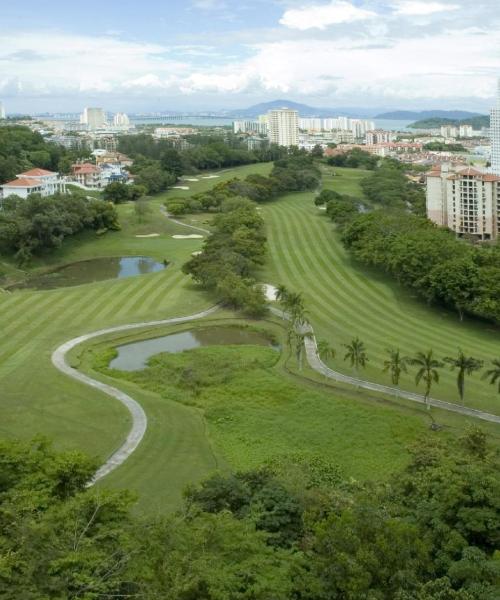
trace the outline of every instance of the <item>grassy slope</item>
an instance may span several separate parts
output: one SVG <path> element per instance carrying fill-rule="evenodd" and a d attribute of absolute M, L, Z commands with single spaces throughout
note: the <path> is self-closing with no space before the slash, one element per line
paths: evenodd
<path fill-rule="evenodd" d="M 475 356 L 488 359 L 500 356 L 499 329 L 490 324 L 471 321 L 460 324 L 455 313 L 442 309 L 429 307 L 379 272 L 366 269 L 353 261 L 343 247 L 329 219 L 313 205 L 313 193 L 293 194 L 265 207 L 263 214 L 266 218 L 270 251 L 268 266 L 262 273 L 262 280 L 271 283 L 283 283 L 292 289 L 302 291 L 318 338 L 327 339 L 337 350 L 337 358 L 329 363 L 343 372 L 350 372 L 348 365 L 342 360 L 344 353 L 341 345 L 358 336 L 366 343 L 371 362 L 364 373 L 368 379 L 388 383 L 387 375 L 381 372 L 386 347 L 399 347 L 406 355 L 433 347 L 438 357 L 455 355 L 459 347 Z M 486 385 L 477 374 L 466 381 L 466 404 L 500 414 L 500 398 L 492 386 Z M 339 176 L 326 175 L 323 182 L 325 188 L 360 196 L 359 181 L 367 172 L 345 169 L 335 169 Z M 437 397 L 457 402 L 456 374 L 443 369 L 441 382 L 432 393 Z M 403 378 L 403 388 L 412 390 L 416 389 L 411 375 Z"/>

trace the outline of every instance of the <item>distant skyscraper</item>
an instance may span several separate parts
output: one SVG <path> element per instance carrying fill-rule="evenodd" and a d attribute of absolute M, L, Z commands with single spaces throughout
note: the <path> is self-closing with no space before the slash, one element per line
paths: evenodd
<path fill-rule="evenodd" d="M 91 108 L 87 107 L 81 116 L 80 121 L 82 124 L 86 124 L 90 130 L 100 129 L 106 126 L 106 119 L 104 111 L 102 108 Z"/>
<path fill-rule="evenodd" d="M 129 127 L 130 123 L 130 120 L 127 114 L 123 113 L 116 113 L 114 116 L 113 121 L 113 125 L 116 127 L 125 127 L 123 128 Z"/>
<path fill-rule="evenodd" d="M 496 107 L 491 110 L 491 120 L 490 124 L 492 155 L 491 165 L 492 172 L 496 175 L 500 175 L 500 78 L 498 81 L 497 100 Z"/>
<path fill-rule="evenodd" d="M 2 102 L 0 102 L 0 120 L 6 118 L 6 115 L 4 106 Z"/>
<path fill-rule="evenodd" d="M 282 146 L 290 147 L 291 146 L 298 146 L 299 140 L 299 122 L 298 111 L 285 108 L 283 109 L 273 110 L 268 113 L 269 124 L 268 135 L 270 142 Z"/>

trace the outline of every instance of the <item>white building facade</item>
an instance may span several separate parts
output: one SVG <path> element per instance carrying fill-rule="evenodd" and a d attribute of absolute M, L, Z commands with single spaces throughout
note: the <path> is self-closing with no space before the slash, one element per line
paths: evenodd
<path fill-rule="evenodd" d="M 6 198 L 14 195 L 19 197 L 25 199 L 31 194 L 38 193 L 45 197 L 59 192 L 66 193 L 65 183 L 59 177 L 58 173 L 45 170 L 43 169 L 35 168 L 17 175 L 15 180 L 6 183 L 1 186 L 2 194 L 2 198 Z"/>
<path fill-rule="evenodd" d="M 6 118 L 6 114 L 5 109 L 3 102 L 0 101 L 0 120 L 4 119 Z"/>
<path fill-rule="evenodd" d="M 284 108 L 284 109 L 271 110 L 268 114 L 268 136 L 270 143 L 287 147 L 294 146 L 298 146 L 299 142 L 299 118 L 298 111 Z"/>
<path fill-rule="evenodd" d="M 493 174 L 500 175 L 500 80 L 499 78 L 498 83 L 497 102 L 496 107 L 491 110 L 490 123 L 491 147 L 492 151 L 491 156 L 491 170 Z"/>
<path fill-rule="evenodd" d="M 470 168 L 453 170 L 447 164 L 433 169 L 427 176 L 427 217 L 440 226 L 449 228 L 460 236 L 471 236 L 480 241 L 497 240 L 500 236 L 500 176 Z"/>
<path fill-rule="evenodd" d="M 80 123 L 87 126 L 88 129 L 92 131 L 104 128 L 107 124 L 105 112 L 102 108 L 86 107 L 83 112 L 80 118 Z"/>

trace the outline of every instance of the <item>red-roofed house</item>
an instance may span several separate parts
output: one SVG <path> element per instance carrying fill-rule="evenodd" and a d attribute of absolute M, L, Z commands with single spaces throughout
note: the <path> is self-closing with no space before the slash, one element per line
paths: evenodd
<path fill-rule="evenodd" d="M 39 168 L 35 168 L 17 175 L 16 179 L 0 186 L 3 198 L 14 195 L 24 198 L 33 193 L 38 193 L 44 196 L 52 195 L 58 192 L 66 192 L 64 182 L 59 179 L 58 173 Z"/>
<path fill-rule="evenodd" d="M 90 188 L 96 188 L 101 187 L 101 169 L 95 165 L 88 163 L 77 163 L 72 165 L 71 169 L 72 171 L 72 179 L 80 184 Z"/>
<path fill-rule="evenodd" d="M 439 170 L 434 168 L 427 175 L 427 216 L 437 224 L 455 231 L 460 236 L 472 236 L 481 241 L 488 240 L 495 240 L 500 238 L 500 177 L 471 167 L 467 168 L 461 167 L 455 170 L 448 165 L 443 164 Z"/>

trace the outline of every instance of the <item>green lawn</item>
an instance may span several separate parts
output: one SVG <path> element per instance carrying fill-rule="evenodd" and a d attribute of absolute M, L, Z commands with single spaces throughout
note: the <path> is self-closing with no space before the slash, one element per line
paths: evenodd
<path fill-rule="evenodd" d="M 438 357 L 454 356 L 459 348 L 477 357 L 488 360 L 500 356 L 500 329 L 491 324 L 470 320 L 461 324 L 454 312 L 428 306 L 378 271 L 369 270 L 354 262 L 341 244 L 338 234 L 328 217 L 313 204 L 314 193 L 290 194 L 265 207 L 262 213 L 266 219 L 269 248 L 269 261 L 261 276 L 263 282 L 285 284 L 291 289 L 303 292 L 312 323 L 318 338 L 327 340 L 337 349 L 337 358 L 329 363 L 337 369 L 349 373 L 353 372 L 342 359 L 345 353 L 342 345 L 358 335 L 367 345 L 370 361 L 362 375 L 371 380 L 390 384 L 387 375 L 381 372 L 386 348 L 399 346 L 404 354 L 411 355 L 420 350 L 434 349 Z M 476 374 L 466 382 L 466 402 L 469 406 L 500 414 L 500 395 Z M 323 187 L 362 197 L 358 182 L 368 172 L 349 169 L 335 168 L 336 177 L 324 176 Z M 457 403 L 456 374 L 443 369 L 440 385 L 435 388 L 433 395 Z M 412 376 L 408 375 L 403 378 L 403 388 L 416 390 Z"/>

